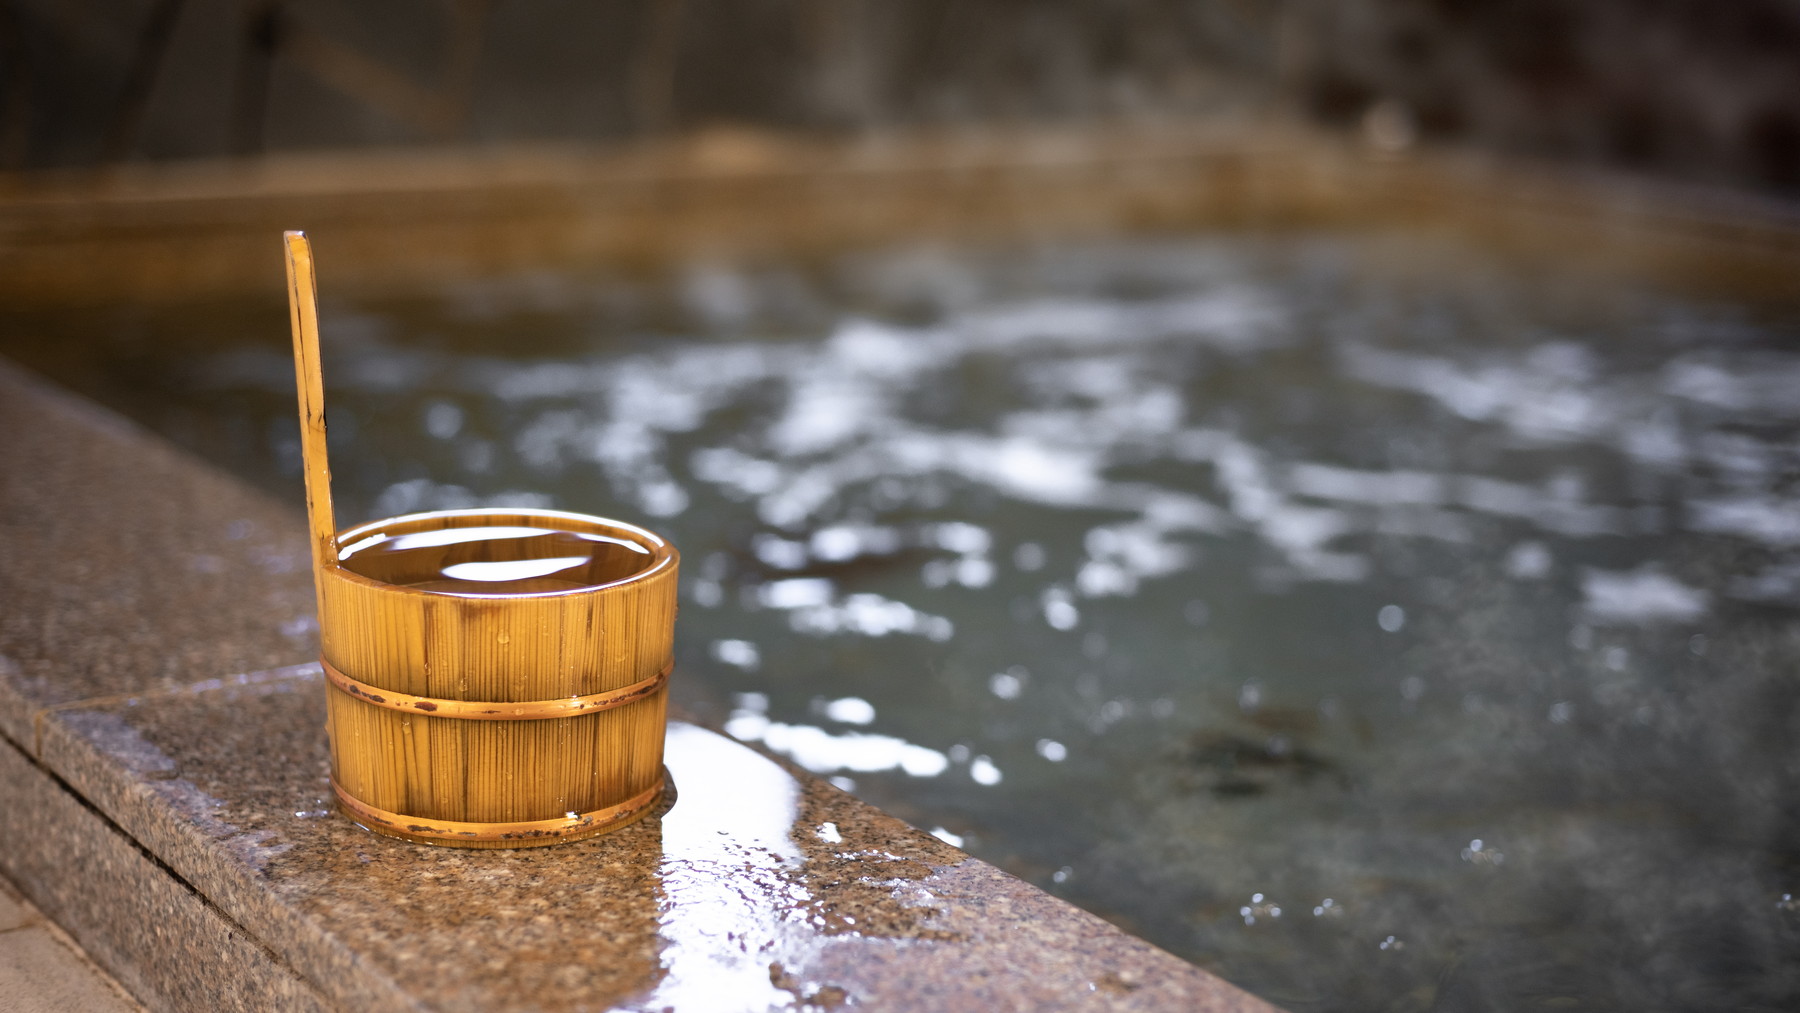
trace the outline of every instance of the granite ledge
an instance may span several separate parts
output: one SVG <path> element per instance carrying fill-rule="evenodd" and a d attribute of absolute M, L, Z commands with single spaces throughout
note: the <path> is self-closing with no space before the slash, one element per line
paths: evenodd
<path fill-rule="evenodd" d="M 171 693 L 58 710 L 44 728 L 42 760 L 337 1005 L 358 1009 L 505 1010 L 826 1008 L 853 1003 L 883 1010 L 1267 1010 L 1270 1006 L 845 794 L 713 732 L 678 720 L 670 725 L 667 757 L 675 798 L 649 819 L 603 837 L 548 849 L 462 852 L 376 837 L 333 812 L 328 802 L 320 675 L 308 664 Z"/>
<path fill-rule="evenodd" d="M 44 913 L 79 943 L 86 954 L 151 1010 L 288 1010 L 304 1013 L 329 1009 L 317 993 L 264 947 L 46 771 L 6 741 L 0 739 L 0 831 L 7 843 L 0 851 L 0 876 L 10 880 Z M 0 1008 L 9 1009 L 15 996 L 0 994 Z"/>
<path fill-rule="evenodd" d="M 203 678 L 290 663 L 317 655 L 313 597 L 304 531 L 292 510 L 104 409 L 0 361 L 0 552 L 0 706 L 0 733 L 31 750 L 30 717 L 43 709 L 96 697 L 173 689 Z"/>

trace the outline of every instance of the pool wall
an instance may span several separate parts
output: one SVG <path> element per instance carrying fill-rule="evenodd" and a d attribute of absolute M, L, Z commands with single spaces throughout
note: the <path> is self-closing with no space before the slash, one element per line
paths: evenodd
<path fill-rule="evenodd" d="M 1454 231 L 1527 257 L 1553 253 L 1735 295 L 1790 292 L 1800 260 L 1800 209 L 1776 198 L 1555 169 L 1447 149 L 1388 156 L 1310 131 L 1165 125 L 1149 128 L 883 134 L 846 142 L 722 129 L 633 146 L 343 153 L 124 167 L 101 171 L 23 174 L 0 178 L 0 297 L 19 307 L 127 299 L 137 302 L 280 293 L 274 237 L 284 228 L 307 228 L 318 243 L 325 282 L 338 294 L 385 292 L 537 270 L 647 270 L 704 257 L 801 258 L 902 242 L 992 243 L 1235 229 L 1369 227 Z"/>

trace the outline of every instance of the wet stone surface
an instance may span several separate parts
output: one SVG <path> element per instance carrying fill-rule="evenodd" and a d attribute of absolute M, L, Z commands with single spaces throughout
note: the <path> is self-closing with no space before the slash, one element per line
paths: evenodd
<path fill-rule="evenodd" d="M 316 628 L 304 533 L 287 509 L 113 415 L 0 362 L 0 554 L 0 722 L 0 732 L 30 748 L 30 716 L 42 708 L 89 698 L 173 688 L 209 677 L 299 661 L 316 652 Z"/>
<path fill-rule="evenodd" d="M 310 1013 L 330 1008 L 310 986 L 246 932 L 42 768 L 35 765 L 9 742 L 0 741 L 0 833 L 8 843 L 0 852 L 0 872 L 119 983 L 152 1010 L 283 1011 Z M 34 973 L 23 989 L 0 988 L 0 1008 L 13 1013 L 17 1003 L 30 1010 L 34 993 L 50 999 L 55 981 Z M 57 1010 L 101 1008 L 90 1003 L 63 1001 L 49 1003 Z"/>
<path fill-rule="evenodd" d="M 917 1009 L 1265 1009 L 1259 1001 L 866 805 L 714 733 L 680 721 L 671 724 L 666 759 L 676 796 L 649 818 L 609 835 L 548 849 L 469 851 L 412 844 L 372 835 L 335 813 L 328 801 L 321 678 L 315 667 L 301 666 L 186 691 L 57 712 L 46 730 L 44 757 L 159 852 L 187 879 L 216 886 L 215 899 L 323 991 L 349 1007 L 467 1009 L 760 1009 L 857 1004 Z"/>

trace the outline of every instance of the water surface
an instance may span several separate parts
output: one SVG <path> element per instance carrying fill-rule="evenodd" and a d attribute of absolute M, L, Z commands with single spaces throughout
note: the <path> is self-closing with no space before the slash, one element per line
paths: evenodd
<path fill-rule="evenodd" d="M 1292 1010 L 1787 1009 L 1800 999 L 1800 325 L 1792 308 L 1723 304 L 1426 241 L 1339 237 L 1143 243 L 979 253 L 903 249 L 807 269 L 698 266 L 665 284 L 554 276 L 457 287 L 429 300 L 326 304 L 324 359 L 341 518 L 476 505 L 550 506 L 643 522 L 684 552 L 679 677 L 717 705 L 728 733 L 777 753 Z M 146 314 L 106 310 L 67 326 L 76 344 L 7 349 L 300 503 L 286 315 L 278 306 Z"/>

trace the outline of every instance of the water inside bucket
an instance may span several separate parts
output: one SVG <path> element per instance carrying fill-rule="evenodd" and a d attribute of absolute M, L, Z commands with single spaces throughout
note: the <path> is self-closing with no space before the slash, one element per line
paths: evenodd
<path fill-rule="evenodd" d="M 649 550 L 628 541 L 591 533 L 513 525 L 478 525 L 425 531 L 372 534 L 340 549 L 340 563 L 352 572 L 387 583 L 435 592 L 463 595 L 521 594 L 575 590 L 620 581 L 643 569 L 651 560 Z"/>

